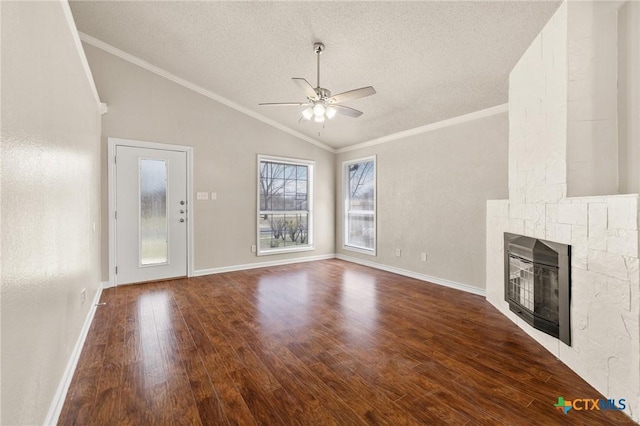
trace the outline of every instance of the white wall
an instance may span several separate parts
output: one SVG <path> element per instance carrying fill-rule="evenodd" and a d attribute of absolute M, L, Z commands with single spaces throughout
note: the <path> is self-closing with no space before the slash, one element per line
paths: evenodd
<path fill-rule="evenodd" d="M 568 196 L 586 196 L 616 194 L 618 189 L 617 83 L 618 79 L 617 64 L 617 9 L 618 5 L 614 2 L 590 1 L 570 1 L 568 5 L 570 19 L 567 24 L 567 70 L 568 74 L 567 91 L 567 174 Z M 542 48 L 549 46 L 543 41 Z M 538 77 L 549 74 L 537 73 Z"/>
<path fill-rule="evenodd" d="M 618 112 L 619 169 L 620 178 L 619 185 L 619 193 L 640 193 L 640 81 L 638 77 L 640 73 L 640 1 L 627 1 L 620 8 L 618 12 Z"/>
<path fill-rule="evenodd" d="M 571 153 L 566 144 L 579 142 L 569 123 L 578 111 L 586 122 L 598 121 L 599 111 L 593 108 L 591 86 L 581 86 L 586 93 L 577 93 L 577 86 L 568 92 L 571 73 L 567 72 L 569 64 L 582 53 L 587 60 L 593 53 L 583 45 L 573 43 L 568 36 L 572 24 L 588 21 L 592 16 L 589 8 L 575 7 L 565 2 L 560 7 L 511 72 L 509 96 L 509 199 L 487 202 L 487 300 L 608 398 L 625 398 L 628 403 L 626 413 L 640 420 L 640 285 L 638 233 L 639 196 L 635 195 L 613 195 L 567 198 L 567 187 L 572 185 L 567 174 Z M 533 328 L 512 313 L 504 299 L 504 231 L 571 245 L 571 346 Z M 594 127 L 586 133 L 589 141 L 598 142 L 600 134 Z M 571 96 L 585 100 L 584 104 L 573 102 Z M 597 42 L 598 37 L 589 36 L 584 39 Z M 590 75 L 594 69 L 585 69 L 585 75 Z"/>
<path fill-rule="evenodd" d="M 336 252 L 342 255 L 441 279 L 483 290 L 485 286 L 485 207 L 486 199 L 507 196 L 507 162 L 508 118 L 505 112 L 499 114 L 462 123 L 398 140 L 339 154 L 336 159 Z M 343 249 L 343 205 L 342 161 L 377 155 L 377 253 L 375 257 Z M 420 261 L 421 252 L 427 252 L 427 262 Z M 401 248 L 402 257 L 395 257 L 396 248 Z"/>
<path fill-rule="evenodd" d="M 83 67 L 70 24 L 64 12 L 69 6 L 61 2 L 1 2 L 2 14 L 2 172 L 1 226 L 2 254 L 1 312 L 2 326 L 2 411 L 0 423 L 6 425 L 43 423 L 99 286 L 100 196 L 100 164 L 99 159 L 100 125 L 99 105 Z M 81 306 L 79 292 L 86 287 L 86 302 Z"/>
<path fill-rule="evenodd" d="M 217 201 L 195 201 L 195 271 L 205 271 L 217 268 L 303 257 L 334 254 L 334 154 L 279 130 L 102 50 L 85 43 L 84 47 L 93 73 L 101 100 L 108 104 L 109 112 L 102 117 L 102 162 L 106 164 L 107 137 L 113 137 L 190 146 L 194 148 L 194 191 L 217 192 Z M 257 257 L 250 249 L 256 242 L 256 216 L 257 154 L 282 156 L 316 161 L 314 194 L 315 226 L 315 251 Z M 102 280 L 108 280 L 108 241 L 103 238 Z M 103 216 L 107 214 L 107 185 L 106 172 L 102 172 Z M 108 235 L 107 223 L 103 223 L 102 235 Z"/>

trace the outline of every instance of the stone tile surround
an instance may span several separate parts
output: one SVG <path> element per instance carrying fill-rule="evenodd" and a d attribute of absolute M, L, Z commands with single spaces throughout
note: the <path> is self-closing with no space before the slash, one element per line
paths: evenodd
<path fill-rule="evenodd" d="M 639 325 L 640 299 L 640 278 L 638 252 L 638 195 L 620 195 L 618 196 L 567 198 L 556 204 L 546 203 L 540 205 L 541 215 L 539 221 L 527 227 L 528 219 L 519 214 L 521 209 L 512 210 L 509 200 L 489 201 L 487 205 L 487 299 L 540 343 L 606 396 L 617 398 L 635 396 L 632 410 L 638 410 L 638 398 L 640 378 L 640 329 Z M 504 279 L 503 232 L 508 232 L 572 244 L 572 304 L 571 308 L 572 346 L 568 346 L 558 340 L 535 329 L 509 311 L 508 304 L 504 300 Z M 537 223 L 544 223 L 545 235 L 528 232 L 527 229 L 539 229 Z"/>
<path fill-rule="evenodd" d="M 636 420 L 640 420 L 640 281 L 638 232 L 640 212 L 640 203 L 638 194 L 567 197 L 567 170 L 572 161 L 569 146 L 582 143 L 582 135 L 572 131 L 573 108 L 580 106 L 568 98 L 576 95 L 575 89 L 568 91 L 569 85 L 579 88 L 580 78 L 590 79 L 589 72 L 569 73 L 569 62 L 580 62 L 579 52 L 572 51 L 571 26 L 583 28 L 594 11 L 583 5 L 576 7 L 564 2 L 515 67 L 510 76 L 509 200 L 487 201 L 487 300 L 608 398 L 625 398 L 630 405 L 626 412 Z M 572 295 L 571 303 L 572 347 L 568 346 L 556 339 L 533 328 L 509 311 L 508 304 L 504 300 L 503 232 L 508 232 L 570 244 L 572 249 Z M 591 99 L 589 104 L 597 104 L 598 99 Z M 592 96 L 599 97 L 601 92 L 594 91 Z"/>

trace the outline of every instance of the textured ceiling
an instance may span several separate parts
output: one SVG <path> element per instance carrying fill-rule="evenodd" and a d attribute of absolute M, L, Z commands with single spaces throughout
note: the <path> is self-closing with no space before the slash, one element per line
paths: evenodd
<path fill-rule="evenodd" d="M 508 74 L 559 5 L 559 1 L 385 2 L 128 2 L 101 2 L 79 1 L 70 4 L 78 29 L 85 33 L 314 139 L 335 148 L 344 147 L 505 103 L 508 99 Z M 323 124 L 298 122 L 300 107 L 258 107 L 259 102 L 303 102 L 305 97 L 290 77 L 303 77 L 316 86 L 316 61 L 312 46 L 315 41 L 322 41 L 327 47 L 321 58 L 321 86 L 337 93 L 369 85 L 374 86 L 378 94 L 344 103 L 365 113 L 356 119 L 340 115 Z"/>

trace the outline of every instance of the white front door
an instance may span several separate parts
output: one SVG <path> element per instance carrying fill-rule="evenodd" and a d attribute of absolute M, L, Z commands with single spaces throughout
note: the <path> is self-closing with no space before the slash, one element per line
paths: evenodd
<path fill-rule="evenodd" d="M 116 180 L 115 189 L 115 247 L 116 285 L 187 276 L 187 237 L 188 233 L 187 184 L 187 152 L 116 145 L 115 176 Z"/>

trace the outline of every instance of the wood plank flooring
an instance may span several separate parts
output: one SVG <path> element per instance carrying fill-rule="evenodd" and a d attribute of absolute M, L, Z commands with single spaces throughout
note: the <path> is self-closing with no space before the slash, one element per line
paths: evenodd
<path fill-rule="evenodd" d="M 106 289 L 90 330 L 58 423 L 64 425 L 360 425 L 369 424 L 392 425 L 563 425 L 635 425 L 623 412 L 570 410 L 566 415 L 554 408 L 559 396 L 569 400 L 602 396 L 497 311 L 482 297 L 337 260 L 330 260 Z"/>

